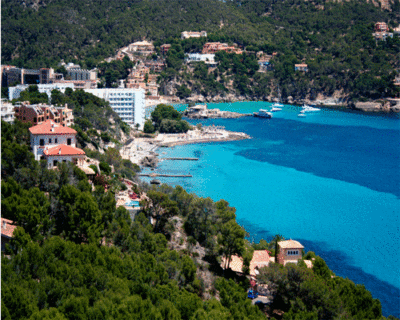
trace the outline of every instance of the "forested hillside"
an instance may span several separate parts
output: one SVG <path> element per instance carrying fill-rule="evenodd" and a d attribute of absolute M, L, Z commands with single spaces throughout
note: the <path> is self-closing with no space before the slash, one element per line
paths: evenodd
<path fill-rule="evenodd" d="M 224 96 L 229 92 L 250 99 L 264 99 L 272 93 L 276 96 L 278 87 L 284 99 L 291 96 L 296 100 L 306 98 L 315 99 L 319 94 L 330 96 L 338 92 L 351 99 L 376 99 L 399 94 L 392 82 L 399 68 L 400 37 L 376 42 L 371 35 L 376 22 L 385 21 L 391 29 L 400 23 L 400 0 L 391 0 L 391 11 L 382 9 L 362 0 L 340 2 L 292 0 L 283 1 L 265 0 L 230 1 L 204 0 L 180 1 L 176 0 L 158 1 L 97 1 L 91 0 L 77 1 L 53 0 L 20 2 L 12 0 L 2 2 L 2 63 L 26 67 L 56 66 L 61 59 L 78 62 L 89 68 L 96 66 L 106 57 L 113 55 L 117 49 L 135 41 L 143 39 L 152 40 L 157 44 L 177 42 L 181 32 L 187 30 L 206 30 L 208 34 L 207 41 L 219 41 L 234 42 L 250 51 L 262 50 L 267 53 L 277 52 L 272 61 L 275 70 L 264 74 L 238 70 L 226 64 L 215 72 L 202 74 L 201 69 L 194 78 L 191 72 L 181 69 L 181 63 L 168 63 L 169 71 L 161 78 L 163 84 L 173 81 L 178 84 L 178 95 L 186 96 L 191 93 L 202 94 L 206 96 Z M 294 72 L 294 64 L 302 62 L 309 64 L 309 73 Z M 233 81 L 233 87 L 227 88 Z"/>

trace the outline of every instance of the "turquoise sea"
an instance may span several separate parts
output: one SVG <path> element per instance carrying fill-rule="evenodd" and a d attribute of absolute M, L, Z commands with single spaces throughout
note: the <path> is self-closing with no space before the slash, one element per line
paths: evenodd
<path fill-rule="evenodd" d="M 229 130 L 244 132 L 250 135 L 252 139 L 239 141 L 188 145 L 159 149 L 160 157 L 198 157 L 200 161 L 162 161 L 156 173 L 192 174 L 194 178 L 159 178 L 164 183 L 183 186 L 187 191 L 215 200 L 224 199 L 237 209 L 237 220 L 250 234 L 249 239 L 256 241 L 262 238 L 269 240 L 276 234 L 300 241 L 307 251 L 312 250 L 322 257 L 336 274 L 366 286 L 373 296 L 381 301 L 384 315 L 400 316 L 400 202 L 400 118 L 396 115 L 371 115 L 327 109 L 307 114 L 304 118 L 297 117 L 300 107 L 287 105 L 282 110 L 275 113 L 272 119 L 246 117 L 238 119 L 190 120 L 192 124 L 221 125 Z M 208 104 L 209 108 L 250 113 L 262 108 L 267 108 L 272 104 L 263 102 L 244 102 L 238 103 Z M 177 106 L 177 110 L 182 110 L 183 106 Z"/>

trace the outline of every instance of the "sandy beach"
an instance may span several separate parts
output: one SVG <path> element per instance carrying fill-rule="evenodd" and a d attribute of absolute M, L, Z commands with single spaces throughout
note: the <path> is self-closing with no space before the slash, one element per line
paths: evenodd
<path fill-rule="evenodd" d="M 170 147 L 178 145 L 226 141 L 240 140 L 245 139 L 250 139 L 250 136 L 244 133 L 225 130 L 225 128 L 217 126 L 209 126 L 200 128 L 194 127 L 194 129 L 182 134 L 158 134 L 156 138 L 153 139 L 149 138 L 135 138 L 130 144 L 123 147 L 120 152 L 123 159 L 129 159 L 134 163 L 139 164 L 146 157 L 157 157 L 156 149 L 160 147 Z"/>

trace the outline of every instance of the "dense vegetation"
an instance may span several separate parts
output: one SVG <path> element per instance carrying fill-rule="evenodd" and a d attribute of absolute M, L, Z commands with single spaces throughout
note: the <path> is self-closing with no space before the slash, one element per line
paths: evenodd
<path fill-rule="evenodd" d="M 392 11 L 383 10 L 361 0 L 337 2 L 295 0 L 291 1 L 255 0 L 237 1 L 195 0 L 182 2 L 175 0 L 150 2 L 146 1 L 120 1 L 107 2 L 87 0 L 83 1 L 27 1 L 22 3 L 14 1 L 2 1 L 2 62 L 27 67 L 55 66 L 61 58 L 79 63 L 85 67 L 99 66 L 106 85 L 111 85 L 117 77 L 124 78 L 128 61 L 100 65 L 101 60 L 115 53 L 117 49 L 131 42 L 145 38 L 155 41 L 157 46 L 165 42 L 174 43 L 167 57 L 167 68 L 162 75 L 162 81 L 174 80 L 179 83 L 177 93 L 180 97 L 187 97 L 193 90 L 206 96 L 225 95 L 228 87 L 234 93 L 253 99 L 262 99 L 279 91 L 284 99 L 290 96 L 296 99 L 315 98 L 319 92 L 329 96 L 336 91 L 343 89 L 342 93 L 352 99 L 376 99 L 397 94 L 398 90 L 393 84 L 395 73 L 399 67 L 400 39 L 396 37 L 377 42 L 372 37 L 374 22 L 385 21 L 392 28 L 400 23 L 400 1 L 396 0 L 391 1 Z M 199 52 L 205 40 L 235 42 L 253 52 L 261 50 L 269 54 L 278 52 L 271 62 L 275 69 L 265 74 L 254 73 L 253 67 L 237 69 L 238 61 L 247 66 L 246 59 L 251 59 L 246 55 L 212 72 L 206 72 L 204 65 L 196 66 L 194 75 L 190 76 L 182 64 L 185 52 Z M 183 30 L 208 30 L 208 38 L 180 41 L 179 36 Z M 309 66 L 309 73 L 294 72 L 294 63 L 306 62 Z"/>
<path fill-rule="evenodd" d="M 283 267 L 276 265 L 260 270 L 259 283 L 268 283 L 275 298 L 271 307 L 260 308 L 251 304 L 245 292 L 249 284 L 247 279 L 222 270 L 219 265 L 221 256 L 228 258 L 233 254 L 243 255 L 248 264 L 253 249 L 272 248 L 281 237 L 277 236 L 270 244 L 265 241 L 251 245 L 245 241 L 245 230 L 236 223 L 235 209 L 223 200 L 217 202 L 188 193 L 181 187 L 174 188 L 164 185 L 157 188 L 143 184 L 133 187 L 137 193 L 146 192 L 147 198 L 141 203 L 143 210 L 133 218 L 124 207 L 116 207 L 115 194 L 119 182 L 107 176 L 108 192 L 104 189 L 100 179 L 95 179 L 93 190 L 85 174 L 71 163 L 60 163 L 57 170 L 48 170 L 44 162 L 37 163 L 28 149 L 29 137 L 28 126 L 17 122 L 12 125 L 2 122 L 2 170 L 1 203 L 2 217 L 10 219 L 18 226 L 6 251 L 7 257 L 2 254 L 2 319 L 124 319 L 128 318 L 147 319 L 264 319 L 263 313 L 276 317 L 284 312 L 284 319 L 333 319 L 338 318 L 381 319 L 381 306 L 364 287 L 338 277 L 331 278 L 331 272 L 323 260 L 310 252 L 304 258 L 315 258 L 313 271 L 303 265 Z M 172 235 L 175 231 L 182 232 L 180 240 L 186 243 L 186 249 L 175 250 Z M 183 222 L 183 230 L 176 230 L 178 219 Z M 200 258 L 198 248 L 204 248 L 206 254 Z M 107 173 L 107 165 L 102 163 L 101 168 Z"/>
<path fill-rule="evenodd" d="M 182 115 L 170 105 L 159 104 L 151 114 L 151 119 L 147 120 L 144 125 L 144 133 L 153 133 L 157 131 L 161 133 L 185 133 L 191 128 L 187 121 L 182 120 Z"/>

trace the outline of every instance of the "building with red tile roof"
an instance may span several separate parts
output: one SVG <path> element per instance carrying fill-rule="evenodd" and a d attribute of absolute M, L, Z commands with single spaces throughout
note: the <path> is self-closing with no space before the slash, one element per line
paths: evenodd
<path fill-rule="evenodd" d="M 252 259 L 250 263 L 250 275 L 254 277 L 258 274 L 258 269 L 269 265 L 270 259 L 269 252 L 266 250 L 254 250 Z M 243 267 L 243 258 L 236 255 L 233 255 L 230 260 L 229 267 L 232 271 L 239 273 L 243 273 L 242 269 Z M 222 266 L 225 267 L 226 259 L 224 258 L 223 257 Z"/>
<path fill-rule="evenodd" d="M 85 158 L 85 153 L 82 149 L 76 148 L 76 130 L 58 124 L 51 120 L 45 122 L 29 129 L 31 136 L 31 146 L 36 160 L 47 159 L 48 167 L 51 168 L 58 165 L 56 163 L 70 161 L 78 165 L 83 165 Z"/>
<path fill-rule="evenodd" d="M 13 233 L 15 229 L 18 226 L 14 225 L 14 222 L 8 219 L 2 218 L 1 219 L 1 250 L 4 251 L 5 247 L 6 244 L 10 242 L 11 238 L 13 237 Z"/>

